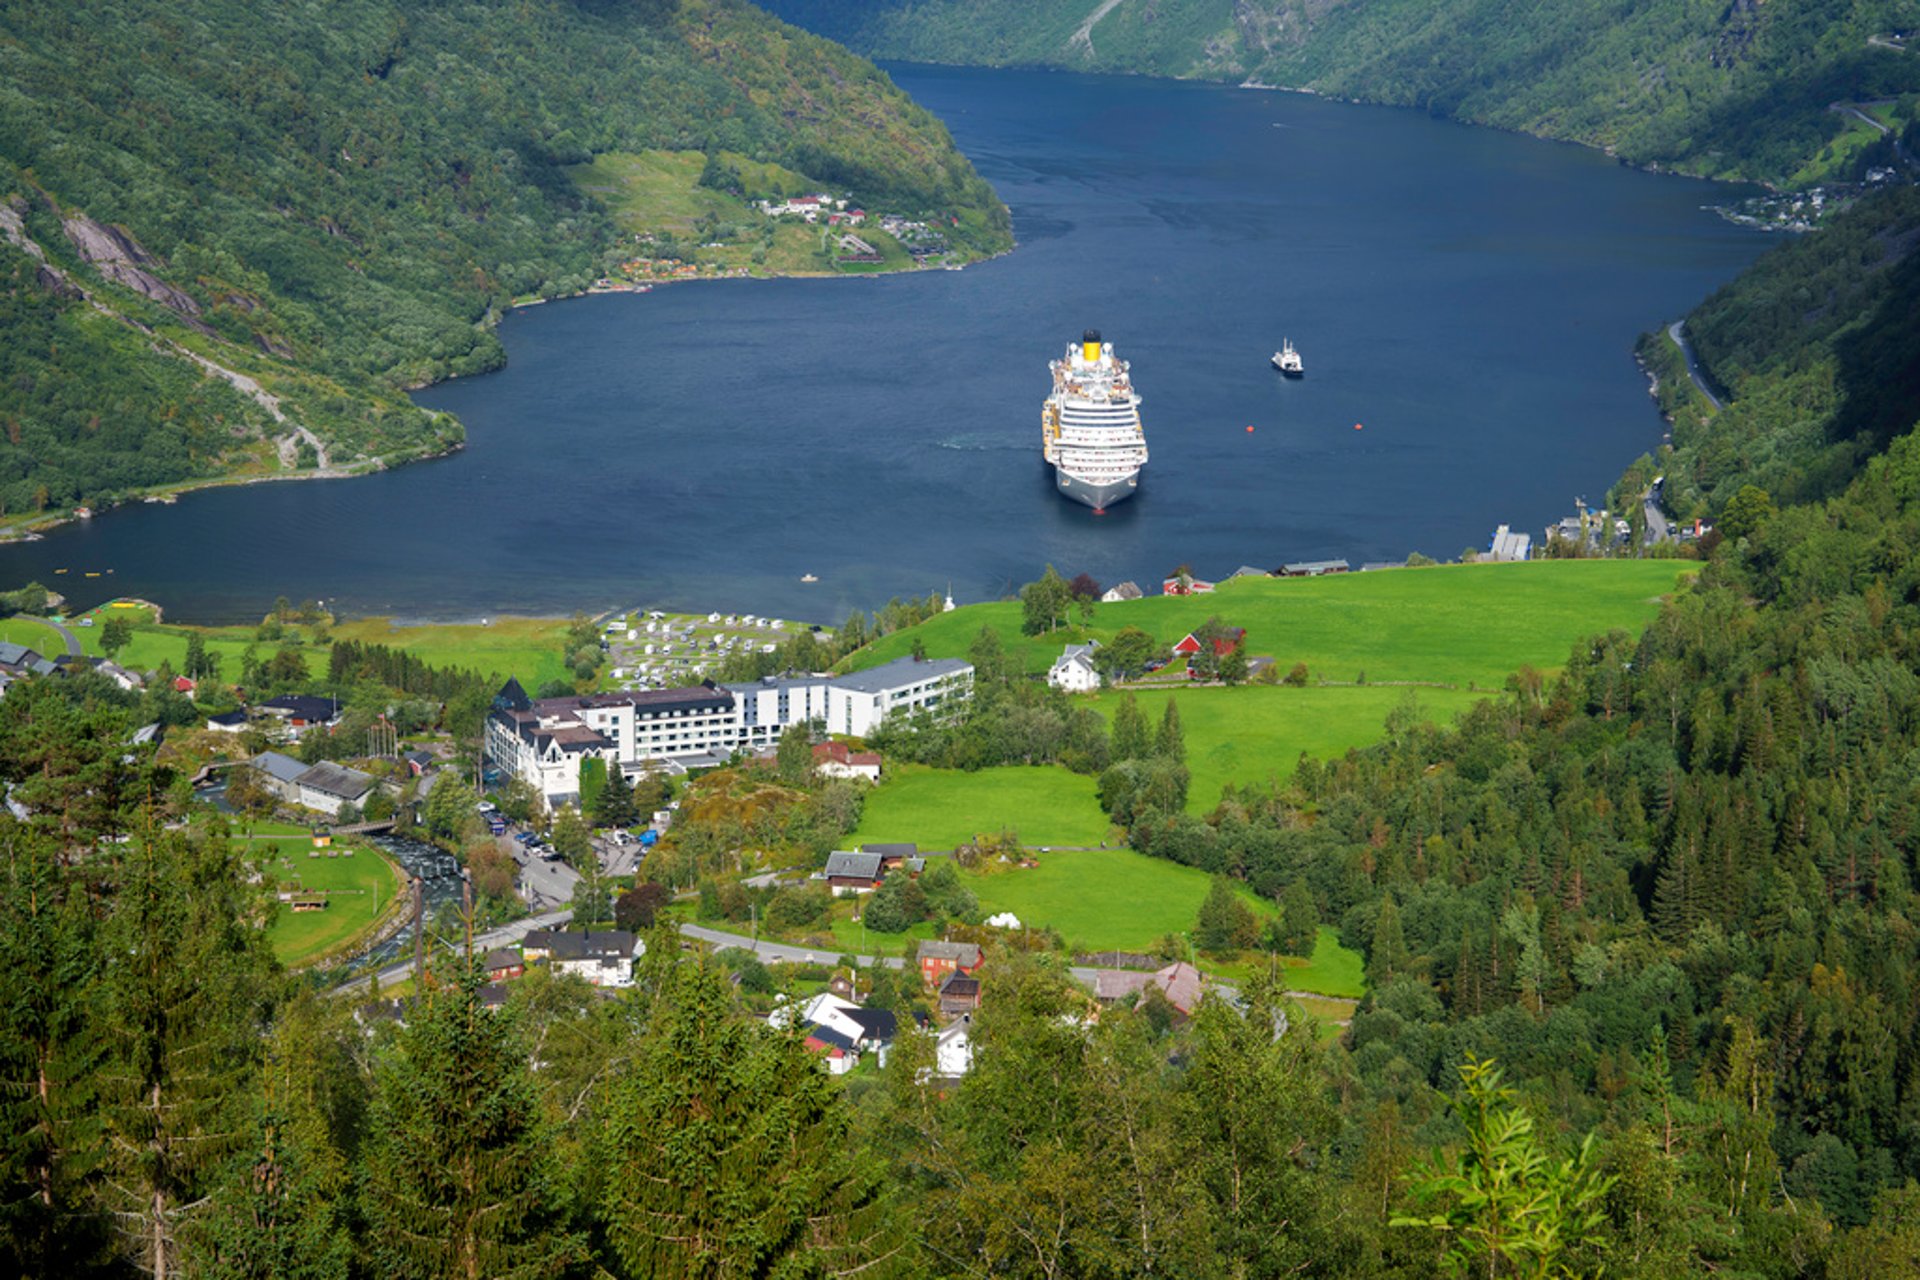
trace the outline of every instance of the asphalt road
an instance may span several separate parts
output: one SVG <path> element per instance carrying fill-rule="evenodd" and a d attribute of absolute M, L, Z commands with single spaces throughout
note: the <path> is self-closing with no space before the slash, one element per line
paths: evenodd
<path fill-rule="evenodd" d="M 1684 321 L 1675 321 L 1669 327 L 1668 332 L 1682 353 L 1689 376 L 1696 386 L 1708 399 L 1716 409 L 1723 409 L 1725 405 L 1709 385 L 1692 346 L 1684 334 Z"/>
<path fill-rule="evenodd" d="M 475 935 L 473 945 L 476 955 L 518 941 L 534 929 L 558 927 L 571 919 L 571 909 L 564 909 L 526 918 Z M 383 986 L 411 977 L 413 965 L 410 947 L 406 959 L 381 969 L 377 975 Z M 363 990 L 369 985 L 370 977 L 361 977 L 335 988 L 336 994 L 348 994 Z"/>
<path fill-rule="evenodd" d="M 1661 506 L 1660 493 L 1660 486 L 1656 485 L 1648 490 L 1643 497 L 1643 514 L 1647 541 L 1654 543 L 1672 540 L 1671 526 Z"/>
<path fill-rule="evenodd" d="M 21 615 L 23 619 L 44 624 L 60 634 L 65 644 L 67 654 L 76 657 L 83 655 L 83 649 L 79 638 L 63 623 L 48 617 Z"/>

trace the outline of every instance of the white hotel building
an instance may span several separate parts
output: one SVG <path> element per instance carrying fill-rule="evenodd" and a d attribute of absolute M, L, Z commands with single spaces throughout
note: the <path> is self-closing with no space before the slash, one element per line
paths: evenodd
<path fill-rule="evenodd" d="M 661 767 L 678 770 L 723 764 L 737 752 L 772 745 L 790 725 L 815 723 L 828 733 L 865 737 L 890 716 L 949 712 L 971 697 L 973 668 L 964 661 L 906 659 L 849 675 L 766 679 L 755 683 L 638 691 L 531 700 L 513 679 L 496 696 L 486 724 L 486 752 L 489 762 L 529 782 L 550 807 L 578 802 L 580 770 L 583 760 L 595 757 L 631 776 Z"/>

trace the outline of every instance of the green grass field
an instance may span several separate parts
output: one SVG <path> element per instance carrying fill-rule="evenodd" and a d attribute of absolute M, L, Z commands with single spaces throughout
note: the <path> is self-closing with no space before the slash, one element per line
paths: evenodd
<path fill-rule="evenodd" d="M 343 622 L 332 629 L 335 638 L 381 644 L 409 651 L 434 666 L 468 669 L 503 678 L 512 675 L 531 691 L 549 679 L 568 678 L 563 653 L 569 621 L 565 619 L 503 617 L 490 619 L 487 625 L 463 624 L 396 625 L 390 618 L 367 618 Z"/>
<path fill-rule="evenodd" d="M 341 857 L 313 856 L 309 829 L 277 823 L 262 823 L 255 825 L 249 845 L 257 862 L 279 890 L 327 891 L 330 903 L 324 911 L 296 913 L 284 905 L 278 906 L 267 936 L 277 955 L 287 966 L 296 966 L 321 956 L 364 933 L 404 890 L 404 880 L 379 849 L 346 841 L 337 844 Z"/>
<path fill-rule="evenodd" d="M 1205 872 L 1123 849 L 1042 853 L 1036 869 L 1002 868 L 966 877 L 986 916 L 1011 910 L 1025 925 L 1058 929 L 1070 950 L 1148 950 L 1165 935 L 1190 932 L 1211 883 Z M 1273 905 L 1242 889 L 1247 904 L 1263 917 L 1273 914 Z"/>
<path fill-rule="evenodd" d="M 188 627 L 155 623 L 146 609 L 119 607 L 111 602 L 72 617 L 68 622 L 88 655 L 104 656 L 99 644 L 106 620 L 120 615 L 134 621 L 132 640 L 113 657 L 117 663 L 131 670 L 146 672 L 158 667 L 164 660 L 177 671 L 183 666 L 189 634 L 200 633 L 209 653 L 220 656 L 222 678 L 238 679 L 242 654 L 251 644 L 261 661 L 271 658 L 280 645 L 254 640 L 254 627 Z M 309 670 L 317 675 L 326 671 L 327 652 L 324 647 L 309 646 L 306 656 Z M 81 625 L 82 619 L 91 619 L 92 627 Z"/>
<path fill-rule="evenodd" d="M 1381 739 L 1386 717 L 1411 696 L 1423 719 L 1444 725 L 1486 694 L 1457 689 L 1390 687 L 1290 687 L 1257 685 L 1237 688 L 1213 687 L 1133 691 L 1148 722 L 1157 726 L 1169 698 L 1177 699 L 1191 777 L 1187 808 L 1197 814 L 1213 810 L 1226 783 L 1257 784 L 1289 778 L 1302 751 L 1316 759 L 1328 759 Z M 1110 691 L 1095 695 L 1093 703 L 1110 722 L 1115 708 L 1126 694 Z"/>
<path fill-rule="evenodd" d="M 50 659 L 58 657 L 66 652 L 64 640 L 56 631 L 44 624 L 15 617 L 0 621 L 0 640 L 25 646 Z"/>
<path fill-rule="evenodd" d="M 1656 560 L 1588 560 L 1400 569 L 1302 579 L 1239 579 L 1196 598 L 1159 596 L 1098 606 L 1091 635 L 1104 639 L 1131 624 L 1169 646 L 1213 615 L 1247 630 L 1248 654 L 1273 656 L 1283 670 L 1305 661 L 1313 678 L 1334 681 L 1422 681 L 1496 688 L 1523 663 L 1547 670 L 1561 668 L 1575 640 L 1618 627 L 1637 631 L 1649 623 L 1688 565 Z M 918 638 L 931 656 L 964 656 L 982 625 L 992 625 L 1031 671 L 1044 671 L 1078 631 L 1031 638 L 1020 635 L 1021 607 L 1016 601 L 967 606 L 888 636 L 856 655 L 851 665 L 865 668 L 906 655 Z"/>
<path fill-rule="evenodd" d="M 888 770 L 886 778 L 868 795 L 860 824 L 849 840 L 853 842 L 913 842 L 930 849 L 950 849 L 972 841 L 976 835 L 1014 830 L 1024 844 L 1094 846 L 1104 842 L 1109 826 L 1095 799 L 1095 780 L 1057 767 L 1001 767 L 971 773 L 899 765 Z"/>
<path fill-rule="evenodd" d="M 507 617 L 490 620 L 487 625 L 469 624 L 396 625 L 387 617 L 348 620 L 331 628 L 330 636 L 404 649 L 435 666 L 465 668 L 501 678 L 516 676 L 531 690 L 548 679 L 567 677 L 563 652 L 569 620 Z M 256 640 L 254 626 L 190 627 L 153 622 L 149 611 L 105 605 L 75 616 L 70 623 L 88 655 L 101 655 L 100 638 L 107 618 L 124 615 L 134 621 L 132 641 L 116 655 L 116 661 L 131 669 L 149 672 L 165 660 L 177 670 L 183 665 L 190 634 L 200 634 L 209 652 L 220 656 L 222 678 L 238 679 L 242 654 L 251 646 L 262 661 L 273 656 L 282 643 Z M 50 629 L 15 619 L 3 625 L 21 628 L 20 643 L 32 643 L 49 657 L 65 651 L 60 640 Z M 327 673 L 329 647 L 309 642 L 305 645 L 309 671 L 317 678 Z M 288 630 L 306 636 L 308 629 L 295 626 Z M 79 624 L 83 617 L 93 621 L 91 628 Z"/>

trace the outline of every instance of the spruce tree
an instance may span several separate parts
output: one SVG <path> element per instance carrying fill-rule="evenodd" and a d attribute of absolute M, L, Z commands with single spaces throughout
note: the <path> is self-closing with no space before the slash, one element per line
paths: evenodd
<path fill-rule="evenodd" d="M 93 1072 L 99 1055 L 100 1032 L 96 1007 L 98 947 L 84 897 L 62 878 L 51 838 L 0 818 L 0 960 L 9 979 L 0 993 L 0 1271 L 20 1275 L 53 1275 L 83 1270 L 101 1253 L 101 1225 L 87 1201 L 88 1182 L 99 1155 Z"/>
<path fill-rule="evenodd" d="M 1369 984 L 1376 987 L 1406 971 L 1409 957 L 1395 902 L 1391 894 L 1383 894 L 1366 960 L 1365 971 Z"/>
<path fill-rule="evenodd" d="M 889 1251 L 878 1239 L 880 1174 L 849 1139 L 850 1112 L 839 1090 L 792 1032 L 776 1032 L 747 1019 L 734 1007 L 725 974 L 700 962 L 679 961 L 661 976 L 652 1023 L 639 1045 L 633 1068 L 617 1086 L 603 1140 L 604 1190 L 601 1205 L 608 1239 L 626 1274 L 660 1280 L 705 1277 L 816 1275 L 877 1259 Z"/>
<path fill-rule="evenodd" d="M 1140 710 L 1134 695 L 1130 692 L 1124 696 L 1115 710 L 1112 731 L 1112 759 L 1115 764 L 1147 758 L 1152 753 L 1150 733 L 1144 715 Z"/>
<path fill-rule="evenodd" d="M 1290 955 L 1311 958 L 1316 944 L 1319 921 L 1318 911 L 1311 892 L 1303 879 L 1295 879 L 1288 887 L 1282 896 L 1282 935 L 1283 949 Z"/>
<path fill-rule="evenodd" d="M 99 1074 L 108 1152 L 102 1195 L 125 1252 L 137 1266 L 161 1280 L 180 1270 L 180 1235 L 201 1207 L 223 1162 L 244 1137 L 246 1092 L 263 1044 L 272 964 L 240 863 L 224 839 L 165 833 L 136 842 L 119 865 L 112 914 L 103 933 L 102 952 L 114 961 L 103 970 L 105 1061 Z"/>
<path fill-rule="evenodd" d="M 1184 738 L 1177 706 L 1177 700 L 1169 696 L 1154 743 L 1154 755 L 1176 764 L 1184 764 L 1185 758 Z"/>
<path fill-rule="evenodd" d="M 556 1175 L 553 1138 L 541 1109 L 514 1011 L 485 1009 L 478 998 L 484 975 L 469 962 L 452 982 L 417 999 L 398 1044 L 376 1073 L 367 1158 L 365 1204 L 375 1271 L 382 1276 L 423 1280 L 541 1280 L 561 1273 L 581 1255 L 580 1243 L 563 1225 L 554 1206 Z"/>

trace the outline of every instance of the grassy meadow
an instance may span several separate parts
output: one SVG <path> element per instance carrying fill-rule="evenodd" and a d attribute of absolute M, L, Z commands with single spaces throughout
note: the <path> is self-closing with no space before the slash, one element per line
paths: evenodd
<path fill-rule="evenodd" d="M 516 675 L 530 690 L 548 679 L 566 677 L 563 651 L 568 620 L 504 617 L 480 624 L 396 625 L 391 618 L 377 617 L 340 622 L 326 632 L 331 638 L 356 640 L 407 650 L 432 665 L 476 670 L 503 679 Z M 177 671 L 183 664 L 190 635 L 199 634 L 209 652 L 222 658 L 222 676 L 238 678 L 242 655 L 250 646 L 262 661 L 273 656 L 287 641 L 261 641 L 251 626 L 195 627 L 157 622 L 148 608 L 113 601 L 68 619 L 87 654 L 101 656 L 100 639 L 106 620 L 119 615 L 133 621 L 132 641 L 115 657 L 120 664 L 143 672 L 168 661 Z M 49 657 L 65 651 L 62 642 L 49 628 L 13 618 L 0 626 L 18 628 L 20 643 L 32 643 Z M 310 673 L 322 678 L 328 669 L 329 645 L 313 640 L 311 628 L 289 624 L 287 637 L 300 637 Z"/>
<path fill-rule="evenodd" d="M 986 916 L 1010 910 L 1026 925 L 1058 929 L 1070 950 L 1149 950 L 1165 935 L 1189 932 L 1211 885 L 1206 872 L 1123 849 L 1089 851 L 1055 851 L 1038 854 L 1038 867 L 1022 868 L 1002 864 L 966 878 Z M 1242 888 L 1244 900 L 1263 920 L 1275 913 L 1274 905 Z"/>
<path fill-rule="evenodd" d="M 1487 694 L 1463 689 L 1383 686 L 1298 688 L 1256 685 L 1233 688 L 1219 686 L 1130 690 L 1151 725 L 1157 725 L 1169 699 L 1177 700 L 1191 778 L 1187 808 L 1194 813 L 1207 813 L 1219 802 L 1225 784 L 1259 784 L 1288 779 L 1301 753 L 1316 759 L 1333 758 L 1380 739 L 1387 716 L 1410 701 L 1423 720 L 1444 724 Z M 1114 710 L 1128 692 L 1105 691 L 1093 696 L 1093 705 L 1111 722 Z"/>
<path fill-rule="evenodd" d="M 1313 679 L 1427 682 L 1496 688 L 1524 663 L 1546 670 L 1560 668 L 1576 640 L 1617 627 L 1638 631 L 1656 615 L 1660 601 L 1693 566 L 1685 562 L 1649 560 L 1572 560 L 1383 570 L 1318 578 L 1233 580 L 1207 596 L 1160 597 L 1098 605 L 1092 628 L 1030 638 L 1020 635 L 1021 605 L 1016 601 L 967 606 L 884 638 L 854 657 L 851 665 L 864 668 L 907 655 L 917 638 L 932 657 L 964 656 L 982 625 L 991 625 L 1031 671 L 1045 671 L 1069 640 L 1110 637 L 1124 626 L 1137 626 L 1168 646 L 1212 616 L 1247 629 L 1248 653 L 1273 656 L 1283 672 L 1304 661 Z"/>
<path fill-rule="evenodd" d="M 1109 825 L 1095 798 L 1095 779 L 1057 767 L 999 767 L 970 773 L 907 765 L 888 768 L 885 780 L 868 795 L 859 826 L 848 840 L 856 846 L 864 842 L 913 842 L 930 849 L 950 849 L 971 841 L 978 835 L 1014 830 L 1023 844 L 1093 846 L 1105 843 Z"/>

